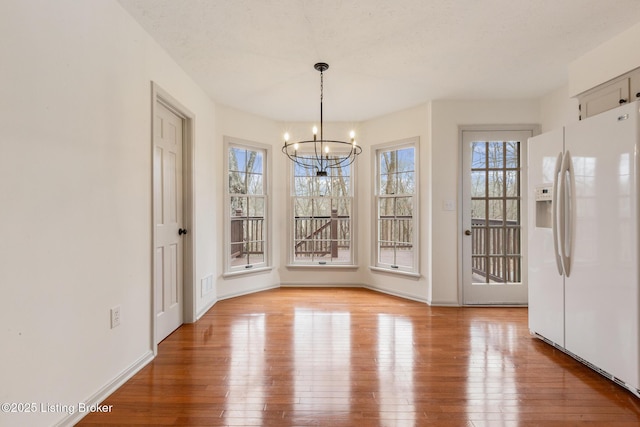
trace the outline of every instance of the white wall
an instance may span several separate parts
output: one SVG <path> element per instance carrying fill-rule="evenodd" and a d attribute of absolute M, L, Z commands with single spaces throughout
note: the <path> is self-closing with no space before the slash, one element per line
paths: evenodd
<path fill-rule="evenodd" d="M 430 267 L 431 253 L 430 245 L 431 237 L 431 194 L 430 190 L 431 174 L 431 148 L 428 136 L 429 106 L 425 104 L 419 106 L 367 121 L 361 124 L 363 152 L 359 161 L 359 182 L 358 186 L 360 211 L 359 220 L 359 238 L 361 277 L 362 282 L 373 289 L 426 302 L 429 298 L 431 271 Z M 382 144 L 414 137 L 419 138 L 419 213 L 419 234 L 418 239 L 420 254 L 419 266 L 420 278 L 415 278 L 393 273 L 386 273 L 368 269 L 372 264 L 372 244 L 373 226 L 372 221 L 375 217 L 375 208 L 373 204 L 374 182 L 373 158 L 375 154 L 371 147 Z"/>
<path fill-rule="evenodd" d="M 0 288 L 0 339 L 2 346 L 0 369 L 0 402 L 29 402 L 74 405 L 97 396 L 125 371 L 151 355 L 151 80 L 156 82 L 196 115 L 195 128 L 196 226 L 202 234 L 197 237 L 196 279 L 218 268 L 208 256 L 218 252 L 211 236 L 218 203 L 214 196 L 215 171 L 212 167 L 215 105 L 113 0 L 82 1 L 78 0 L 5 0 L 0 18 L 0 53 L 2 57 L 0 167 Z M 0 413 L 0 425 L 53 425 L 68 415 L 52 412 L 29 415 Z M 109 309 L 121 305 L 121 325 L 112 331 L 109 326 Z"/>
<path fill-rule="evenodd" d="M 430 303 L 444 305 L 460 303 L 459 297 L 458 256 L 458 245 L 460 229 L 459 207 L 460 173 L 460 153 L 459 126 L 464 125 L 499 124 L 536 124 L 540 122 L 539 102 L 535 100 L 453 101 L 440 100 L 431 102 L 431 164 L 432 226 L 432 288 Z M 445 200 L 458 200 L 457 212 L 443 210 L 442 204 Z"/>
<path fill-rule="evenodd" d="M 570 98 L 569 95 L 568 87 L 565 85 L 557 89 L 546 94 L 540 98 L 540 118 L 541 128 L 543 133 L 549 131 L 559 128 L 567 124 L 575 122 L 579 120 L 578 102 L 576 98 Z"/>
<path fill-rule="evenodd" d="M 214 240 L 218 249 L 215 259 L 217 267 L 216 286 L 218 299 L 222 299 L 266 289 L 277 286 L 280 280 L 281 253 L 279 247 L 287 243 L 283 234 L 285 218 L 282 209 L 285 195 L 283 185 L 285 181 L 284 160 L 278 144 L 280 127 L 275 121 L 263 118 L 228 107 L 218 106 L 216 120 L 219 124 L 214 143 L 215 156 L 213 168 L 217 184 L 214 193 L 218 195 L 216 212 L 221 213 L 217 216 L 215 233 L 207 237 Z M 225 253 L 222 243 L 224 239 L 224 218 L 223 211 L 225 207 L 224 196 L 227 179 L 223 176 L 227 159 L 227 154 L 224 150 L 224 136 L 272 146 L 269 158 L 267 160 L 267 166 L 271 171 L 271 186 L 268 190 L 271 197 L 270 215 L 271 227 L 271 253 L 273 270 L 226 277 L 223 277 L 225 265 Z"/>
<path fill-rule="evenodd" d="M 640 51 L 637 46 L 640 41 L 640 22 L 632 27 L 624 31 L 617 36 L 609 40 L 568 64 L 569 82 L 569 95 L 573 97 L 600 84 L 617 77 L 640 66 Z"/>

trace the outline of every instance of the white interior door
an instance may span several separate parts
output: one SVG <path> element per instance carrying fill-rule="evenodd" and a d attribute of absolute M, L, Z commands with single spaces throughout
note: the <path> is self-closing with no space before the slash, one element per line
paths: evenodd
<path fill-rule="evenodd" d="M 155 110 L 153 143 L 154 147 L 153 171 L 155 236 L 154 259 L 154 307 L 156 319 L 156 343 L 161 341 L 183 323 L 183 246 L 182 237 L 185 231 L 182 227 L 183 217 L 182 172 L 183 140 L 183 119 L 157 101 Z"/>
<path fill-rule="evenodd" d="M 524 170 L 527 139 L 532 136 L 533 131 L 523 131 L 463 130 L 462 135 L 462 264 L 462 291 L 464 304 L 526 304 L 528 291 L 524 276 L 526 272 L 523 250 L 526 246 L 523 241 L 526 228 L 526 199 L 522 197 L 526 188 L 526 174 Z"/>

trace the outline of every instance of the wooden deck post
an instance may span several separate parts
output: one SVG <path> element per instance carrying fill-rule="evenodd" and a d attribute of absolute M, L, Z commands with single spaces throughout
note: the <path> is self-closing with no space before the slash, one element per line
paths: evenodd
<path fill-rule="evenodd" d="M 330 238 L 331 240 L 331 258 L 338 258 L 338 244 L 337 240 L 338 234 L 338 230 L 337 209 L 332 209 L 331 212 Z"/>

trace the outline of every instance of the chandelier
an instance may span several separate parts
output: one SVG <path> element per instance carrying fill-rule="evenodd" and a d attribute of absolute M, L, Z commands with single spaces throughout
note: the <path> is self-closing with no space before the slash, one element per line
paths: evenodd
<path fill-rule="evenodd" d="M 318 129 L 315 125 L 312 130 L 313 134 L 313 139 L 294 142 L 289 142 L 289 134 L 285 132 L 282 151 L 290 159 L 298 165 L 306 169 L 315 170 L 317 176 L 327 176 L 328 169 L 338 169 L 349 165 L 353 163 L 357 155 L 361 154 L 362 148 L 356 144 L 355 135 L 354 131 L 350 131 L 350 142 L 343 141 L 324 139 L 323 126 L 323 74 L 330 66 L 326 63 L 315 63 L 314 68 L 320 72 L 320 134 L 318 140 Z"/>

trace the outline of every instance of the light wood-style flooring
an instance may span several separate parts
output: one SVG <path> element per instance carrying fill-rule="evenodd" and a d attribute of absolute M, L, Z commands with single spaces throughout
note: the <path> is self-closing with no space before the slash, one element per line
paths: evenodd
<path fill-rule="evenodd" d="M 529 334 L 526 308 L 462 308 L 434 307 L 363 289 L 326 288 L 318 289 L 281 288 L 218 302 L 199 322 L 181 327 L 160 344 L 157 358 L 103 402 L 114 406 L 111 413 L 87 415 L 79 425 L 292 426 L 567 426 L 575 425 L 640 426 L 640 398 Z"/>

